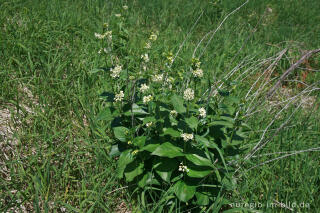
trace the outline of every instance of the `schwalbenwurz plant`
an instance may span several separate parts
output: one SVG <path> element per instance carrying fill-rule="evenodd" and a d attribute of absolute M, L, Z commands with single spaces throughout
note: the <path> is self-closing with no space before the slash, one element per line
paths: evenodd
<path fill-rule="evenodd" d="M 108 103 L 103 115 L 108 122 L 107 132 L 113 145 L 110 151 L 110 155 L 117 158 L 117 176 L 125 181 L 143 196 L 147 196 L 146 191 L 153 199 L 157 199 L 163 203 L 169 203 L 175 199 L 191 204 L 204 206 L 214 202 L 217 197 L 226 190 L 231 190 L 235 183 L 232 179 L 232 168 L 230 163 L 240 152 L 239 147 L 245 135 L 244 131 L 245 127 L 241 121 L 241 105 L 239 100 L 231 95 L 231 91 L 219 91 L 215 94 L 211 89 L 210 81 L 204 79 L 210 75 L 201 69 L 201 62 L 195 58 L 191 61 L 187 72 L 175 72 L 182 69 L 177 67 L 171 68 L 175 58 L 172 53 L 163 54 L 165 67 L 159 71 L 154 71 L 152 63 L 152 55 L 148 52 L 156 41 L 157 35 L 153 32 L 145 44 L 144 52 L 137 57 L 131 56 L 128 50 L 121 56 L 118 46 L 112 41 L 111 47 L 112 51 L 106 54 L 117 59 L 109 62 L 110 91 L 105 91 L 103 95 Z M 110 32 L 108 36 L 110 40 Z"/>

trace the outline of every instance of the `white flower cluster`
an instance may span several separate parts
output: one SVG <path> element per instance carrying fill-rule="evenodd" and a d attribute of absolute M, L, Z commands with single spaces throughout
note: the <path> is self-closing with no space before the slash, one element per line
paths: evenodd
<path fill-rule="evenodd" d="M 150 95 L 146 96 L 144 96 L 143 99 L 143 103 L 146 104 L 151 101 L 152 101 L 153 97 Z"/>
<path fill-rule="evenodd" d="M 96 38 L 100 39 L 104 39 L 106 37 L 110 40 L 112 40 L 112 31 L 107 31 L 103 34 L 96 33 L 94 34 Z"/>
<path fill-rule="evenodd" d="M 157 41 L 157 36 L 153 31 L 149 38 L 149 40 L 155 41 L 156 39 Z"/>
<path fill-rule="evenodd" d="M 146 92 L 148 89 L 149 91 L 149 86 L 145 84 L 142 84 L 139 90 L 141 90 L 139 91 L 143 93 Z"/>
<path fill-rule="evenodd" d="M 124 95 L 123 91 L 120 91 L 119 93 L 115 95 L 114 101 L 117 102 L 119 102 L 123 100 L 124 96 Z"/>
<path fill-rule="evenodd" d="M 176 117 L 178 114 L 176 110 L 172 110 L 171 112 L 170 110 L 170 115 L 174 117 Z"/>
<path fill-rule="evenodd" d="M 205 116 L 206 118 L 206 111 L 203 107 L 199 109 L 199 115 L 204 118 Z"/>
<path fill-rule="evenodd" d="M 153 122 L 148 122 L 150 123 L 146 123 L 146 127 L 149 128 L 151 125 L 152 127 Z"/>
<path fill-rule="evenodd" d="M 187 88 L 184 92 L 184 98 L 185 100 L 190 101 L 194 99 L 194 92 L 191 88 Z"/>
<path fill-rule="evenodd" d="M 199 68 L 197 69 L 192 71 L 193 76 L 195 77 L 199 77 L 199 78 L 203 77 L 203 70 Z"/>
<path fill-rule="evenodd" d="M 178 170 L 182 172 L 189 172 L 189 168 L 188 170 L 187 166 L 183 165 L 182 161 L 179 166 L 179 169 Z"/>
<path fill-rule="evenodd" d="M 142 55 L 141 54 L 141 59 L 143 59 L 146 63 L 149 62 L 149 57 L 147 53 L 146 53 Z"/>
<path fill-rule="evenodd" d="M 198 60 L 195 64 L 196 67 L 199 68 L 200 68 L 201 62 L 199 61 Z"/>
<path fill-rule="evenodd" d="M 163 74 L 158 74 L 160 75 L 155 75 L 153 78 L 154 83 L 155 82 L 159 82 L 163 80 Z"/>
<path fill-rule="evenodd" d="M 120 16 L 121 18 L 121 14 L 115 14 L 115 16 L 119 18 Z"/>
<path fill-rule="evenodd" d="M 124 5 L 123 8 L 124 10 L 128 10 L 128 6 L 126 5 Z"/>
<path fill-rule="evenodd" d="M 118 65 L 116 66 L 115 67 L 110 69 L 111 73 L 111 77 L 113 78 L 116 78 L 120 76 L 120 72 L 122 71 L 122 66 Z"/>
<path fill-rule="evenodd" d="M 185 142 L 190 141 L 188 140 L 193 140 L 194 137 L 193 134 L 184 133 L 182 134 L 181 135 L 181 136 Z"/>

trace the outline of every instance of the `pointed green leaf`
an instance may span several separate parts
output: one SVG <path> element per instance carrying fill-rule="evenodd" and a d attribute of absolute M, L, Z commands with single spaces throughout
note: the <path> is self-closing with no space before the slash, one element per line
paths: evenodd
<path fill-rule="evenodd" d="M 152 154 L 152 155 L 156 155 L 158 156 L 172 158 L 184 155 L 181 148 L 176 146 L 169 142 L 165 142 L 158 147 L 157 148 Z"/>
<path fill-rule="evenodd" d="M 194 164 L 200 166 L 206 166 L 213 167 L 213 165 L 209 159 L 205 158 L 195 154 L 189 154 L 185 155 L 187 159 L 193 163 Z"/>
<path fill-rule="evenodd" d="M 121 154 L 118 160 L 117 165 L 117 176 L 118 178 L 122 178 L 123 177 L 123 173 L 127 165 L 133 161 L 133 158 L 131 152 L 132 150 L 130 149 L 128 150 L 127 150 L 121 153 Z"/>
<path fill-rule="evenodd" d="M 175 110 L 179 113 L 185 113 L 186 111 L 186 109 L 183 104 L 184 102 L 182 98 L 182 97 L 175 95 L 174 94 L 171 98 L 171 102 Z"/>
<path fill-rule="evenodd" d="M 223 126 L 231 128 L 233 128 L 233 123 L 226 121 L 214 121 L 210 123 L 209 122 L 208 126 Z"/>
<path fill-rule="evenodd" d="M 131 109 L 124 113 L 126 116 L 131 116 L 131 113 L 132 113 L 135 115 L 143 115 L 150 114 L 145 111 L 138 105 L 134 103 L 132 106 L 132 112 L 131 111 Z"/>
<path fill-rule="evenodd" d="M 163 130 L 163 134 L 161 135 L 169 135 L 173 137 L 180 137 L 181 135 L 182 134 L 178 131 L 171 128 L 164 128 Z"/>
<path fill-rule="evenodd" d="M 133 139 L 133 143 L 134 145 L 140 147 L 138 148 L 142 148 L 144 145 L 146 140 L 146 136 L 139 136 Z"/>
<path fill-rule="evenodd" d="M 98 114 L 96 118 L 98 120 L 111 121 L 113 118 L 110 108 L 106 108 Z"/>
<path fill-rule="evenodd" d="M 171 175 L 173 171 L 177 169 L 179 167 L 179 163 L 174 159 L 166 158 L 157 158 L 154 162 L 154 167 L 153 167 L 156 172 L 164 181 L 169 182 L 170 182 Z"/>
<path fill-rule="evenodd" d="M 137 176 L 143 173 L 144 163 L 139 163 L 135 161 L 131 163 L 126 167 L 125 172 L 126 181 L 130 182 Z"/>
<path fill-rule="evenodd" d="M 212 168 L 208 167 L 199 166 L 196 168 L 188 167 L 189 171 L 188 173 L 187 171 L 187 175 L 190 177 L 197 178 L 203 178 L 207 176 L 213 172 L 214 170 Z"/>
<path fill-rule="evenodd" d="M 185 121 L 191 129 L 196 129 L 198 125 L 198 119 L 192 116 L 193 117 L 187 118 L 186 117 Z"/>
<path fill-rule="evenodd" d="M 174 185 L 175 191 L 175 193 L 179 200 L 185 202 L 189 201 L 194 195 L 196 191 L 196 187 L 195 186 L 191 186 L 187 185 L 184 181 L 180 180 Z"/>
<path fill-rule="evenodd" d="M 210 142 L 204 137 L 197 135 L 195 135 L 195 140 L 200 144 L 206 147 L 210 147 Z"/>
<path fill-rule="evenodd" d="M 197 199 L 196 203 L 199 205 L 204 205 L 202 206 L 208 205 L 210 200 L 209 193 L 203 192 L 196 192 L 195 195 Z"/>
<path fill-rule="evenodd" d="M 126 128 L 121 126 L 119 127 L 117 127 L 113 128 L 115 137 L 122 142 L 126 142 L 128 140 L 126 139 L 129 132 L 129 129 Z"/>

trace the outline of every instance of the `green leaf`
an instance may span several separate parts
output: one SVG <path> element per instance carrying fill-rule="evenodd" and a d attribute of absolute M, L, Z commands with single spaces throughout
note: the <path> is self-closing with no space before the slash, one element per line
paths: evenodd
<path fill-rule="evenodd" d="M 133 161 L 134 160 L 132 155 L 131 152 L 132 150 L 130 149 L 128 150 L 127 150 L 121 153 L 121 154 L 118 161 L 117 168 L 117 176 L 118 178 L 122 178 L 123 177 L 123 173 L 127 165 Z"/>
<path fill-rule="evenodd" d="M 205 166 L 207 167 L 201 166 L 193 167 L 189 165 L 188 170 L 189 168 L 189 172 L 187 172 L 187 174 L 189 177 L 198 178 L 203 178 L 207 176 L 213 172 L 214 170 L 212 168 Z"/>
<path fill-rule="evenodd" d="M 207 147 L 217 149 L 218 152 L 220 156 L 226 170 L 228 173 L 228 169 L 226 164 L 225 161 L 223 154 L 223 152 L 218 146 L 218 145 L 213 142 L 212 143 L 211 141 L 210 146 Z"/>
<path fill-rule="evenodd" d="M 156 155 L 158 156 L 172 158 L 184 155 L 181 148 L 176 146 L 169 142 L 165 142 L 158 147 L 157 148 L 153 153 L 152 151 L 152 155 Z"/>
<path fill-rule="evenodd" d="M 145 125 L 147 123 L 151 122 L 155 122 L 158 121 L 154 118 L 156 117 L 145 117 L 143 120 L 143 125 Z"/>
<path fill-rule="evenodd" d="M 132 113 L 135 115 L 143 115 L 150 114 L 145 111 L 138 105 L 134 103 L 133 102 L 132 109 Z M 125 116 L 131 116 L 131 109 L 129 110 L 123 114 L 127 115 Z"/>
<path fill-rule="evenodd" d="M 204 137 L 197 135 L 195 135 L 195 140 L 200 144 L 201 144 L 206 147 L 210 147 L 210 142 Z"/>
<path fill-rule="evenodd" d="M 179 164 L 175 159 L 165 158 L 157 158 L 154 163 L 154 165 L 153 167 L 156 172 L 164 181 L 169 182 L 173 171 L 174 171 L 178 168 Z"/>
<path fill-rule="evenodd" d="M 146 151 L 153 152 L 157 149 L 156 148 L 160 146 L 160 144 L 149 144 L 145 146 L 140 150 L 142 151 Z"/>
<path fill-rule="evenodd" d="M 193 117 L 187 118 L 186 117 L 185 121 L 191 129 L 196 129 L 198 125 L 198 119 L 192 116 Z"/>
<path fill-rule="evenodd" d="M 101 68 L 95 68 L 88 72 L 89 74 L 93 74 L 101 71 L 105 71 Z"/>
<path fill-rule="evenodd" d="M 129 132 L 129 129 L 126 128 L 122 126 L 118 127 L 113 128 L 115 137 L 122 142 L 126 142 L 127 141 L 126 137 Z"/>
<path fill-rule="evenodd" d="M 213 167 L 213 165 L 209 159 L 205 158 L 195 154 L 185 154 L 186 158 L 194 164 L 200 166 L 206 166 Z"/>
<path fill-rule="evenodd" d="M 186 111 L 186 109 L 183 104 L 184 102 L 182 98 L 182 97 L 175 95 L 174 94 L 171 98 L 171 102 L 175 110 L 179 113 L 185 113 Z"/>
<path fill-rule="evenodd" d="M 210 123 L 209 122 L 208 126 L 223 126 L 231 128 L 233 128 L 233 123 L 226 121 L 214 121 Z"/>
<path fill-rule="evenodd" d="M 139 147 L 140 148 L 142 148 L 144 145 L 146 140 L 146 136 L 139 136 L 133 139 L 133 144 Z"/>
<path fill-rule="evenodd" d="M 209 204 L 210 199 L 208 194 L 210 193 L 202 192 L 196 192 L 195 195 L 197 199 L 196 203 L 199 205 L 200 205 L 204 206 Z"/>
<path fill-rule="evenodd" d="M 109 156 L 112 157 L 119 156 L 121 153 L 119 150 L 118 144 L 114 145 L 111 147 L 110 153 L 109 151 Z"/>
<path fill-rule="evenodd" d="M 163 128 L 163 134 L 161 135 L 169 135 L 176 138 L 181 136 L 181 133 L 178 131 L 171 128 Z"/>
<path fill-rule="evenodd" d="M 100 112 L 97 116 L 96 118 L 99 122 L 99 120 L 109 121 L 113 119 L 113 118 L 110 108 L 106 108 Z"/>
<path fill-rule="evenodd" d="M 151 172 L 147 172 L 147 174 L 146 172 L 138 182 L 138 186 L 142 188 L 143 188 L 152 181 L 152 176 Z"/>
<path fill-rule="evenodd" d="M 196 187 L 195 186 L 191 186 L 187 185 L 184 181 L 180 180 L 174 185 L 175 191 L 175 193 L 179 200 L 185 202 L 189 201 L 194 195 L 196 191 Z"/>
<path fill-rule="evenodd" d="M 126 167 L 125 172 L 126 181 L 130 182 L 137 176 L 143 173 L 144 163 L 139 163 L 136 161 L 135 161 L 131 163 Z"/>

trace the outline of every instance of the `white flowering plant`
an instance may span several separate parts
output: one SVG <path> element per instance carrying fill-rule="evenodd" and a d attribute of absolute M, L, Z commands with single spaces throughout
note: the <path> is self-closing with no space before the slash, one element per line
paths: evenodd
<path fill-rule="evenodd" d="M 239 147 L 246 135 L 246 128 L 241 119 L 241 105 L 239 100 L 231 95 L 232 91 L 219 91 L 215 95 L 207 89 L 212 85 L 202 86 L 201 82 L 206 74 L 202 69 L 199 59 L 192 59 L 189 65 L 190 69 L 181 76 L 171 66 L 174 61 L 173 53 L 165 54 L 165 67 L 160 71 L 149 71 L 155 68 L 150 65 L 153 55 L 146 51 L 144 44 L 151 48 L 159 36 L 155 33 L 151 33 L 141 48 L 143 52 L 134 56 L 120 58 L 117 50 L 112 50 L 108 53 L 110 58 L 119 58 L 116 60 L 109 60 L 109 90 L 104 92 L 102 96 L 105 102 L 105 109 L 98 115 L 99 119 L 105 121 L 107 138 L 111 144 L 109 154 L 117 160 L 117 177 L 128 183 L 132 183 L 134 192 L 147 192 L 161 202 L 169 204 L 172 200 L 177 199 L 187 205 L 207 206 L 215 202 L 216 197 L 226 189 L 230 190 L 233 186 L 232 174 L 233 168 L 231 163 L 241 151 Z M 133 59 L 136 63 L 129 62 Z"/>

